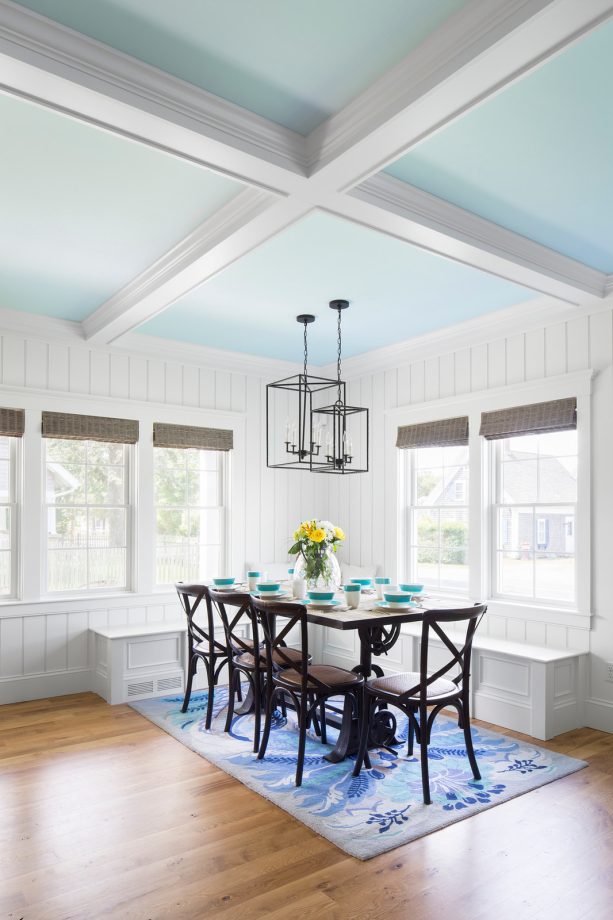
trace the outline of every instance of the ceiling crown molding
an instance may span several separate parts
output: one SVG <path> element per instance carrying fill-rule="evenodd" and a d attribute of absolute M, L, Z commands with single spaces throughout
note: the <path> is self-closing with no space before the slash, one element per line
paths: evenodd
<path fill-rule="evenodd" d="M 250 111 L 25 8 L 6 0 L 0 0 L 0 53 L 111 97 L 214 139 L 223 145 L 230 145 L 246 153 L 271 162 L 292 173 L 303 175 L 306 170 L 305 140 L 302 135 L 255 114 Z M 207 164 L 226 173 L 220 164 Z M 51 106 L 46 98 L 42 103 Z M 9 91 L 16 91 L 9 85 Z"/>
<path fill-rule="evenodd" d="M 156 315 L 158 311 L 149 304 L 145 311 L 144 301 L 152 296 L 160 300 L 160 310 L 184 293 L 199 282 L 191 278 L 194 264 L 259 215 L 267 211 L 278 198 L 270 193 L 252 188 L 245 188 L 186 237 L 113 296 L 83 321 L 83 331 L 86 339 L 94 339 L 103 333 L 107 343 L 123 333 Z M 190 280 L 181 279 L 179 290 L 173 283 L 187 273 Z M 173 285 L 173 291 L 168 290 L 169 285 Z"/>
<path fill-rule="evenodd" d="M 413 221 L 501 258 L 513 261 L 530 270 L 557 280 L 572 288 L 574 292 L 555 291 L 556 295 L 575 303 L 577 290 L 601 298 L 605 295 L 606 274 L 549 248 L 387 174 L 380 174 L 370 178 L 349 193 L 352 197 L 390 211 L 408 220 Z"/>
<path fill-rule="evenodd" d="M 548 325 L 569 320 L 579 315 L 587 315 L 612 309 L 613 305 L 612 298 L 602 302 L 595 308 L 582 307 L 578 308 L 550 297 L 542 297 L 449 326 L 439 330 L 343 359 L 342 374 L 345 380 L 390 369 L 428 358 L 443 356 L 462 349 L 476 346 L 512 335 L 519 334 Z M 319 372 L 324 376 L 334 372 L 335 364 L 319 367 Z"/>

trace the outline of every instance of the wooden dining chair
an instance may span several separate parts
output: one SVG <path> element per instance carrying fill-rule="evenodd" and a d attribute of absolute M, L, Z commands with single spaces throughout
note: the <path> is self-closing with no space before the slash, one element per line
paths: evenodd
<path fill-rule="evenodd" d="M 257 759 L 264 758 L 268 744 L 275 705 L 279 696 L 288 695 L 297 713 L 299 736 L 295 785 L 302 785 L 307 729 L 311 720 L 315 721 L 318 711 L 325 714 L 325 703 L 330 697 L 345 696 L 345 705 L 352 705 L 357 716 L 361 711 L 361 690 L 365 680 L 362 675 L 333 666 L 312 664 L 308 646 L 307 612 L 304 605 L 252 599 L 252 605 L 264 639 L 265 649 L 266 689 L 265 724 Z M 292 629 L 297 626 L 300 631 L 300 650 L 288 649 L 284 641 Z M 277 626 L 278 617 L 287 620 L 282 627 Z"/>
<path fill-rule="evenodd" d="M 246 680 L 249 688 L 249 698 L 252 702 L 254 718 L 254 752 L 258 751 L 260 742 L 262 702 L 265 691 L 265 654 L 260 640 L 258 620 L 251 605 L 251 598 L 249 593 L 242 591 L 221 591 L 210 587 L 209 592 L 212 602 L 217 609 L 224 629 L 228 651 L 228 707 L 224 731 L 230 731 L 235 711 L 235 702 L 242 699 L 241 676 Z M 243 634 L 242 625 L 249 623 L 251 630 L 251 637 Z M 285 653 L 289 658 L 298 657 L 300 653 L 288 648 Z M 275 662 L 275 670 L 285 666 L 283 661 Z M 259 655 L 254 651 L 259 648 Z"/>
<path fill-rule="evenodd" d="M 193 680 L 197 672 L 198 663 L 202 662 L 206 670 L 208 691 L 207 711 L 205 725 L 208 730 L 211 725 L 214 701 L 214 689 L 218 682 L 220 672 L 228 662 L 228 651 L 226 645 L 215 638 L 215 626 L 212 606 L 208 588 L 204 585 L 179 582 L 174 585 L 187 619 L 187 674 L 185 694 L 181 712 L 186 712 L 191 696 Z"/>
<path fill-rule="evenodd" d="M 424 804 L 431 804 L 428 761 L 428 750 L 433 722 L 442 709 L 452 706 L 458 711 L 458 726 L 463 729 L 467 756 L 475 779 L 481 779 L 474 751 L 470 725 L 470 670 L 473 639 L 477 628 L 487 609 L 486 605 L 478 604 L 473 607 L 449 610 L 430 610 L 423 614 L 419 672 L 408 672 L 370 680 L 364 684 L 363 718 L 361 728 L 360 746 L 353 774 L 358 775 L 367 754 L 370 724 L 377 706 L 381 703 L 399 708 L 408 718 L 408 755 L 412 756 L 414 736 L 420 745 L 422 783 Z M 428 674 L 429 641 L 431 632 L 440 639 L 450 655 L 446 663 L 432 673 Z M 460 640 L 450 636 L 443 627 L 463 623 L 467 625 Z M 459 666 L 460 673 L 451 679 L 444 676 Z"/>

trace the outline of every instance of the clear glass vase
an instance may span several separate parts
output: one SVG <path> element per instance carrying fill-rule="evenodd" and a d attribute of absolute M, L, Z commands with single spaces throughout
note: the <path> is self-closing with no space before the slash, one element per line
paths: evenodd
<path fill-rule="evenodd" d="M 341 583 L 341 574 L 340 567 L 333 548 L 327 544 L 314 552 L 308 552 L 306 556 L 301 553 L 297 556 L 294 565 L 294 579 L 305 579 L 308 590 L 325 589 L 338 590 Z"/>

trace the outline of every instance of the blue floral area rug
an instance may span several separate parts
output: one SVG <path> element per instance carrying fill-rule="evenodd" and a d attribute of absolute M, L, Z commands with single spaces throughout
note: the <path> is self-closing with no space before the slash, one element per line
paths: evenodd
<path fill-rule="evenodd" d="M 215 712 L 211 730 L 205 730 L 206 692 L 193 693 L 188 711 L 181 713 L 182 697 L 161 698 L 132 704 L 133 708 L 182 743 L 281 808 L 352 856 L 365 860 L 588 766 L 586 763 L 473 725 L 473 741 L 482 779 L 475 782 L 467 760 L 463 735 L 454 720 L 441 715 L 435 720 L 429 752 L 432 805 L 423 806 L 419 755 L 406 757 L 407 720 L 398 710 L 398 757 L 384 749 L 371 752 L 372 768 L 352 778 L 353 757 L 334 765 L 323 759 L 337 739 L 336 731 L 329 729 L 326 747 L 313 733 L 307 740 L 303 785 L 297 789 L 294 784 L 298 739 L 292 712 L 288 710 L 287 720 L 277 711 L 265 759 L 258 761 L 252 750 L 253 716 L 235 716 L 230 734 L 224 732 L 227 689 L 219 686 L 215 693 Z"/>

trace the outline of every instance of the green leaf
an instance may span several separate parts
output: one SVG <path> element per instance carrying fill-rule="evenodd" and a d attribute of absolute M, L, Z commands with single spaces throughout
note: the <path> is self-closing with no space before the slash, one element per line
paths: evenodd
<path fill-rule="evenodd" d="M 300 542 L 296 542 L 288 551 L 289 556 L 290 555 L 295 555 L 299 553 L 301 548 Z"/>

